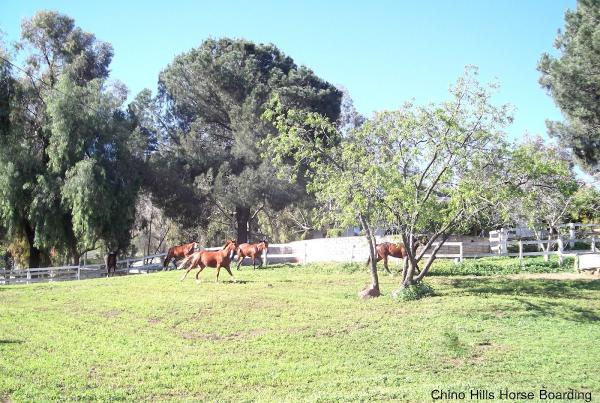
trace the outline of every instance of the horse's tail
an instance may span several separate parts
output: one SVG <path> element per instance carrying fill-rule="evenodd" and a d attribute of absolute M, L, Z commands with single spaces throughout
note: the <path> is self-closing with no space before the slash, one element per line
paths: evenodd
<path fill-rule="evenodd" d="M 177 268 L 177 269 L 181 269 L 186 268 L 187 265 L 194 255 L 195 254 L 191 254 L 187 256 L 181 261 L 181 262 Z"/>

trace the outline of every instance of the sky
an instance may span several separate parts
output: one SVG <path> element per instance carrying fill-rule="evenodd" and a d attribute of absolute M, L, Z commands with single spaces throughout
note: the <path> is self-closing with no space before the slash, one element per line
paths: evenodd
<path fill-rule="evenodd" d="M 21 22 L 41 9 L 55 10 L 70 15 L 81 28 L 96 35 L 97 39 L 111 43 L 115 53 L 111 67 L 111 77 L 125 83 L 133 96 L 146 87 L 156 92 L 158 75 L 176 56 L 198 46 L 209 37 L 243 38 L 262 43 L 273 43 L 297 63 L 309 67 L 320 77 L 349 91 L 359 112 L 368 116 L 374 111 L 397 109 L 408 99 L 420 103 L 438 102 L 449 98 L 448 88 L 464 70 L 465 65 L 478 65 L 482 81 L 497 80 L 501 87 L 495 99 L 498 104 L 511 103 L 516 109 L 514 123 L 505 130 L 510 138 L 519 140 L 524 134 L 545 136 L 545 119 L 560 120 L 561 115 L 552 100 L 538 84 L 537 63 L 542 53 L 557 54 L 552 46 L 558 30 L 564 26 L 564 12 L 575 7 L 575 0 L 495 0 L 411 1 L 389 0 L 338 1 L 330 0 L 184 1 L 122 0 L 84 1 L 0 0 L 0 27 L 8 41 L 19 40 Z"/>

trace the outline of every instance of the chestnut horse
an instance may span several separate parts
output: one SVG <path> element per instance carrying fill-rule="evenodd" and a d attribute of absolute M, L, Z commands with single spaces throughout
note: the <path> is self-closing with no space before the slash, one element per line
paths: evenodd
<path fill-rule="evenodd" d="M 197 246 L 197 242 L 192 242 L 182 245 L 174 246 L 168 249 L 167 254 L 164 260 L 163 266 L 163 270 L 166 270 L 169 264 L 173 260 L 178 260 L 186 257 L 192 254 Z"/>
<path fill-rule="evenodd" d="M 388 267 L 388 257 L 402 258 L 403 259 L 407 258 L 406 248 L 404 244 L 402 243 L 395 244 L 390 242 L 385 242 L 376 245 L 377 256 L 376 263 L 383 259 L 384 261 L 384 267 L 388 274 L 392 275 L 392 273 Z M 428 236 L 421 236 L 416 240 L 415 245 L 417 247 L 426 245 L 428 241 Z M 367 261 L 367 266 L 371 261 L 370 256 Z"/>
<path fill-rule="evenodd" d="M 191 270 L 199 266 L 199 270 L 196 274 L 196 282 L 199 282 L 199 275 L 205 267 L 213 267 L 217 269 L 217 273 L 216 282 L 218 282 L 219 275 L 221 267 L 225 268 L 229 274 L 233 277 L 233 275 L 230 269 L 230 263 L 237 246 L 235 240 L 228 240 L 220 251 L 200 251 L 186 257 L 182 262 L 178 268 L 181 269 L 187 267 L 187 269 L 184 275 L 179 281 L 183 281 Z M 236 282 L 235 277 L 233 282 Z"/>
<path fill-rule="evenodd" d="M 255 262 L 258 257 L 261 262 L 260 266 L 263 266 L 262 252 L 268 250 L 268 243 L 265 239 L 259 243 L 249 244 L 251 243 L 244 243 L 239 245 L 236 252 L 238 261 L 237 262 L 237 270 L 240 270 L 241 263 L 245 257 L 251 257 L 254 271 L 256 269 Z"/>

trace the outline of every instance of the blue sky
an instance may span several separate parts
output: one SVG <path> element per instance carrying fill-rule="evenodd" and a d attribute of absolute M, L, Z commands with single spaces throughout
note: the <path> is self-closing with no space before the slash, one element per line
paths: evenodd
<path fill-rule="evenodd" d="M 545 135 L 545 119 L 560 119 L 560 114 L 552 100 L 538 85 L 537 61 L 543 52 L 554 53 L 552 45 L 558 29 L 564 27 L 564 11 L 575 8 L 575 1 L 520 0 L 438 1 L 225 1 L 77 1 L 3 0 L 0 4 L 0 26 L 9 41 L 18 39 L 21 21 L 41 9 L 57 10 L 73 17 L 79 26 L 113 45 L 115 53 L 111 76 L 124 82 L 134 94 L 147 87 L 155 91 L 158 73 L 177 55 L 199 45 L 205 38 L 226 36 L 273 43 L 300 64 L 308 66 L 324 79 L 347 88 L 360 112 L 368 116 L 372 111 L 396 108 L 411 98 L 423 103 L 446 99 L 448 87 L 470 63 L 479 66 L 482 80 L 497 79 L 501 85 L 497 103 L 512 103 L 516 108 L 515 122 L 506 130 L 511 138 L 519 138 L 525 133 Z"/>

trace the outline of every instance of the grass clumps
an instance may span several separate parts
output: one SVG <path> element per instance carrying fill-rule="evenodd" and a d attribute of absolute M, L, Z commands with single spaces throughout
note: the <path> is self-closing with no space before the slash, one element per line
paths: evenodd
<path fill-rule="evenodd" d="M 522 275 L 485 277 L 435 276 L 424 279 L 435 289 L 435 298 L 425 298 L 416 303 L 396 301 L 386 296 L 364 302 L 355 296 L 360 286 L 371 279 L 363 263 L 359 272 L 343 264 L 300 265 L 271 265 L 254 271 L 250 266 L 234 272 L 237 284 L 226 273 L 220 283 L 214 283 L 215 269 L 204 269 L 200 285 L 190 278 L 180 282 L 181 271 L 168 271 L 142 275 L 0 287 L 0 401 L 24 402 L 39 401 L 380 401 L 419 402 L 431 401 L 432 388 L 459 390 L 473 386 L 493 390 L 510 385 L 519 390 L 533 390 L 543 383 L 562 391 L 577 385 L 600 396 L 600 379 L 592 369 L 597 369 L 597 335 L 600 321 L 600 281 L 587 279 L 561 279 Z M 400 276 L 380 275 L 380 289 L 387 294 L 399 286 Z M 405 292 L 423 291 L 423 284 Z"/>
<path fill-rule="evenodd" d="M 403 287 L 397 290 L 392 293 L 392 297 L 402 301 L 409 301 L 418 300 L 427 297 L 435 295 L 435 292 L 432 286 L 422 281 L 418 283 L 411 285 L 407 287 Z"/>
<path fill-rule="evenodd" d="M 435 261 L 429 274 L 446 276 L 451 275 L 472 275 L 479 276 L 508 274 L 527 273 L 547 273 L 573 271 L 573 258 L 564 258 L 562 266 L 559 262 L 557 257 L 553 257 L 548 261 L 544 261 L 542 257 L 534 257 L 524 258 L 521 262 L 518 258 L 504 257 L 491 257 L 487 258 L 466 259 L 459 263 L 449 260 L 439 260 Z"/>

